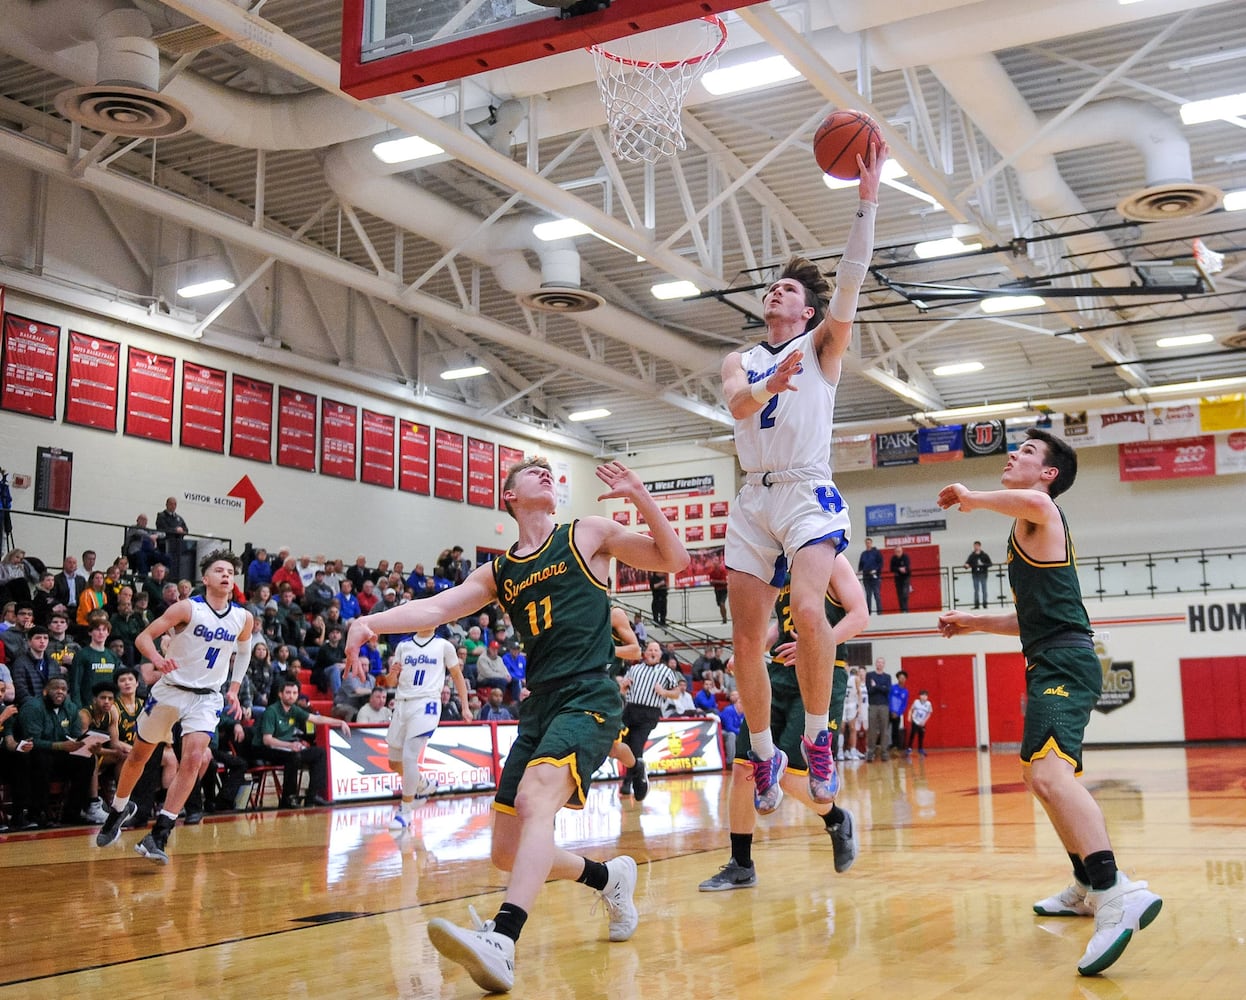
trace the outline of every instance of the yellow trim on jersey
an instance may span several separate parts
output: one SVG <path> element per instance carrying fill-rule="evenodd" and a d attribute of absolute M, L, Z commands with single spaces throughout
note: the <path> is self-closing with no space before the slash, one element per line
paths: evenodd
<path fill-rule="evenodd" d="M 505 553 L 506 557 L 514 562 L 521 563 L 530 561 L 535 559 L 542 555 L 551 544 L 559 526 L 556 523 L 549 535 L 539 548 L 529 555 L 521 556 L 516 555 L 513 550 L 520 544 L 517 542 Z"/>
<path fill-rule="evenodd" d="M 574 787 L 571 799 L 568 800 L 567 807 L 578 809 L 583 808 L 584 800 L 584 789 L 575 762 L 575 753 L 560 759 L 550 757 L 532 758 L 525 767 L 530 768 L 539 764 L 549 764 L 556 767 L 569 767 Z"/>
<path fill-rule="evenodd" d="M 568 543 L 572 553 L 586 578 L 601 590 L 608 592 L 608 587 L 598 579 L 588 566 L 581 554 L 575 540 L 575 533 L 580 519 L 575 519 L 571 523 L 568 535 Z"/>
<path fill-rule="evenodd" d="M 1083 772 L 1076 760 L 1061 750 L 1053 736 L 1048 738 L 1047 742 L 1027 760 L 1021 762 L 1026 766 L 1031 766 L 1033 762 L 1054 752 L 1059 757 L 1071 765 L 1074 769 L 1075 777 Z"/>
<path fill-rule="evenodd" d="M 1036 560 L 1027 555 L 1016 537 L 1016 526 L 1015 521 L 1009 539 L 1012 550 L 1021 557 L 1022 561 L 1031 566 L 1038 568 L 1047 568 L 1071 566 L 1076 566 L 1076 558 L 1071 539 L 1066 527 L 1065 531 L 1066 547 L 1066 553 L 1063 561 L 1053 561 L 1045 562 Z"/>
<path fill-rule="evenodd" d="M 517 816 L 517 811 L 515 807 L 501 804 L 495 800 L 492 804 L 493 810 L 508 815 Z"/>

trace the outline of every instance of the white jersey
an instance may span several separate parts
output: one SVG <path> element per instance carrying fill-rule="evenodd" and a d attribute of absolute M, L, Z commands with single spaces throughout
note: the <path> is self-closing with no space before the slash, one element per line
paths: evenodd
<path fill-rule="evenodd" d="M 912 705 L 910 718 L 913 725 L 924 726 L 933 712 L 933 705 L 928 701 L 923 702 L 920 698 Z"/>
<path fill-rule="evenodd" d="M 201 595 L 188 598 L 192 611 L 190 621 L 175 634 L 164 656 L 177 662 L 177 669 L 165 675 L 163 679 L 177 686 L 199 690 L 219 690 L 230 677 L 231 661 L 237 649 L 237 638 L 252 618 L 247 609 L 231 601 L 223 613 L 215 612 Z"/>
<path fill-rule="evenodd" d="M 394 652 L 401 668 L 397 690 L 397 698 L 404 701 L 419 698 L 439 700 L 448 669 L 458 664 L 457 651 L 449 641 L 434 635 L 423 639 L 417 636 L 399 643 Z"/>
<path fill-rule="evenodd" d="M 798 391 L 785 391 L 773 396 L 761 410 L 735 422 L 735 440 L 739 462 L 744 472 L 776 472 L 788 470 L 810 470 L 809 478 L 831 479 L 830 457 L 836 385 L 827 382 L 817 361 L 810 333 L 804 333 L 776 347 L 764 342 L 742 353 L 741 361 L 750 385 L 767 378 L 784 358 L 797 349 L 804 353 L 801 370 L 790 382 Z"/>

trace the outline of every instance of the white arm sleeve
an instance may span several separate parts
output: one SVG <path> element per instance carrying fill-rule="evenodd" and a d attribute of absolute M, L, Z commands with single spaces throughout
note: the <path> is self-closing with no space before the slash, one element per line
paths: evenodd
<path fill-rule="evenodd" d="M 853 320 L 857 307 L 859 292 L 866 276 L 873 252 L 874 233 L 877 204 L 865 201 L 860 201 L 836 275 L 836 285 L 828 310 L 830 317 L 835 321 L 849 323 Z"/>
<path fill-rule="evenodd" d="M 239 643 L 236 651 L 229 681 L 230 684 L 241 682 L 247 671 L 252 657 L 252 652 L 257 642 L 257 637 L 253 634 L 246 643 Z"/>

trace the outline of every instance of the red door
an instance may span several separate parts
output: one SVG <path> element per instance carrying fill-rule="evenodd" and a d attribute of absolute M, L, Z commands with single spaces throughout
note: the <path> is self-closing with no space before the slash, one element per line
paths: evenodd
<path fill-rule="evenodd" d="M 940 547 L 936 545 L 905 546 L 904 551 L 910 560 L 911 587 L 909 597 L 909 612 L 942 611 L 942 578 L 940 564 Z M 895 587 L 895 578 L 889 568 L 892 551 L 887 548 L 884 552 L 884 571 L 881 586 L 881 603 L 886 612 L 897 612 L 899 608 Z"/>
<path fill-rule="evenodd" d="M 911 692 L 910 705 L 922 689 L 927 689 L 935 711 L 927 725 L 926 746 L 936 748 L 972 748 L 976 746 L 973 676 L 974 657 L 970 655 L 902 657 L 901 668 L 908 673 L 907 686 Z"/>
<path fill-rule="evenodd" d="M 1242 699 L 1246 692 L 1246 657 L 1182 658 L 1180 663 L 1185 731 L 1185 740 L 1236 739 L 1246 737 L 1246 713 L 1243 709 Z"/>
<path fill-rule="evenodd" d="M 987 707 L 990 744 L 1021 744 L 1024 722 L 1026 691 L 1026 665 L 1024 655 L 1020 652 L 1007 653 L 986 653 Z"/>

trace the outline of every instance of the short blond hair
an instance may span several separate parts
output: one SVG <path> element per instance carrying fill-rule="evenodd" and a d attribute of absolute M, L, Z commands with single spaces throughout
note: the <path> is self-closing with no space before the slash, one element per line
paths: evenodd
<path fill-rule="evenodd" d="M 510 516 L 515 517 L 511 504 L 505 499 L 504 494 L 512 488 L 518 475 L 529 468 L 537 467 L 552 472 L 550 464 L 545 458 L 533 457 L 524 460 L 511 467 L 508 471 L 502 489 L 504 506 Z"/>

